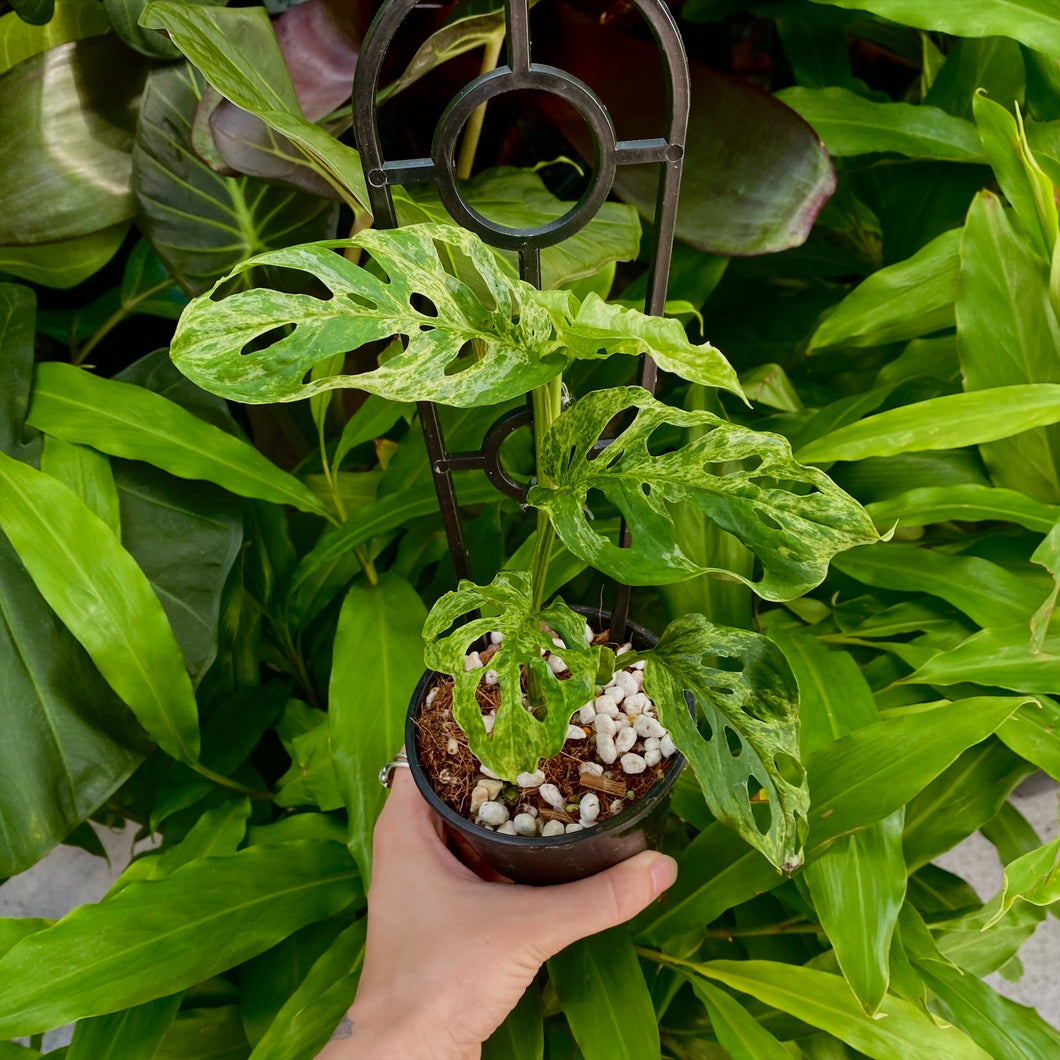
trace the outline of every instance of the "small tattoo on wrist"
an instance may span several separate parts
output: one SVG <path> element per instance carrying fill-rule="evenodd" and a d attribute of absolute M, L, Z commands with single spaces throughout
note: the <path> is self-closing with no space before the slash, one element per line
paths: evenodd
<path fill-rule="evenodd" d="M 347 1017 L 343 1017 L 331 1037 L 331 1041 L 351 1039 L 353 1033 L 354 1023 Z"/>

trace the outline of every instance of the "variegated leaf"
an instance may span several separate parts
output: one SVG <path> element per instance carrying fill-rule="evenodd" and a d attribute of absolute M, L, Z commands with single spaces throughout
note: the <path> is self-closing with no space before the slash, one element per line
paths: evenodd
<path fill-rule="evenodd" d="M 670 731 L 677 746 L 692 765 L 711 813 L 734 829 L 779 868 L 790 872 L 802 863 L 809 799 L 805 771 L 798 759 L 798 686 L 783 653 L 766 636 L 711 624 L 703 615 L 689 614 L 672 621 L 653 650 L 645 653 L 645 690 L 657 706 L 662 724 Z M 687 710 L 686 691 L 694 696 L 701 718 L 698 728 Z M 760 808 L 761 818 L 755 814 L 750 797 L 763 789 L 767 805 Z M 726 669 L 718 660 L 733 660 L 735 667 Z M 768 829 L 764 830 L 764 812 L 768 811 Z"/>
<path fill-rule="evenodd" d="M 454 677 L 453 712 L 474 753 L 485 767 L 502 779 L 514 780 L 518 773 L 536 771 L 540 759 L 554 756 L 562 747 L 571 715 L 592 697 L 601 648 L 586 643 L 584 619 L 558 600 L 536 613 L 532 607 L 530 573 L 523 571 L 503 571 L 487 586 L 481 587 L 465 581 L 435 604 L 424 627 L 427 666 Z M 465 672 L 464 659 L 478 638 L 491 631 L 503 632 L 504 640 L 487 665 L 498 674 L 501 700 L 491 735 L 487 733 L 475 692 L 487 672 L 482 667 Z M 541 717 L 524 707 L 520 680 L 521 668 L 535 677 L 543 699 Z M 570 671 L 569 679 L 559 680 L 541 655 L 541 649 L 558 652 Z M 445 631 L 462 616 L 480 607 L 496 612 L 495 616 L 474 619 L 444 637 Z M 544 622 L 568 647 L 556 648 Z"/>
<path fill-rule="evenodd" d="M 865 509 L 817 469 L 796 463 L 787 440 L 778 435 L 754 431 L 704 411 L 681 411 L 662 404 L 641 388 L 627 387 L 592 392 L 558 417 L 543 441 L 539 485 L 530 490 L 528 501 L 548 513 L 559 536 L 571 552 L 609 575 L 630 584 L 663 584 L 710 572 L 743 581 L 768 600 L 792 599 L 823 581 L 830 559 L 840 551 L 879 539 Z M 678 548 L 669 503 L 686 504 L 707 516 L 753 551 L 764 569 L 760 581 L 751 581 L 734 571 L 697 565 Z M 631 548 L 623 549 L 593 529 L 586 508 L 587 495 L 596 488 L 624 514 L 632 534 Z M 653 433 L 658 428 L 707 428 L 678 450 L 655 455 Z M 599 456 L 592 449 L 613 417 L 634 412 L 633 418 Z"/>

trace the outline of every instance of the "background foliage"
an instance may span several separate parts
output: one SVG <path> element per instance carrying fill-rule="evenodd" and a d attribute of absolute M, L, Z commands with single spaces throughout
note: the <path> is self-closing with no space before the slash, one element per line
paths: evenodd
<path fill-rule="evenodd" d="M 414 408 L 349 392 L 262 411 L 209 397 L 173 369 L 165 350 L 182 307 L 249 255 L 365 225 L 359 160 L 344 134 L 351 63 L 369 10 L 309 0 L 271 27 L 263 9 L 138 4 L 137 0 L 15 0 L 0 26 L 0 629 L 0 878 L 24 871 L 60 842 L 99 847 L 86 823 L 136 822 L 163 842 L 134 861 L 105 899 L 57 922 L 0 918 L 0 1038 L 17 1039 L 78 1019 L 69 1058 L 98 1056 L 103 1045 L 135 1057 L 312 1057 L 356 990 L 379 766 L 398 746 L 408 696 L 421 670 L 424 608 L 453 584 Z M 1060 20 L 1046 3 L 952 3 L 688 0 L 678 12 L 694 65 L 693 124 L 669 306 L 699 342 L 701 330 L 734 364 L 755 408 L 666 377 L 670 402 L 788 438 L 798 460 L 822 465 L 894 539 L 839 555 L 822 587 L 788 605 L 761 605 L 742 583 L 704 577 L 635 593 L 636 619 L 656 629 L 689 611 L 768 634 L 793 667 L 802 691 L 800 746 L 812 793 L 806 870 L 789 880 L 709 814 L 691 777 L 678 784 L 666 844 L 682 865 L 674 891 L 632 926 L 582 942 L 554 958 L 484 1053 L 496 1057 L 764 1058 L 1055 1057 L 1060 1032 L 981 982 L 992 971 L 1019 976 L 1019 948 L 1059 900 L 1056 842 L 1043 844 L 1007 797 L 1036 768 L 1060 780 L 1060 635 L 1052 618 L 1060 577 L 1060 325 L 1055 184 L 1060 183 Z M 564 160 L 533 172 L 540 158 L 578 157 L 581 135 L 569 115 L 519 101 L 490 108 L 472 188 L 485 211 L 510 219 L 556 215 L 584 179 Z M 421 152 L 442 100 L 473 75 L 500 22 L 489 4 L 457 2 L 395 54 L 383 115 L 395 150 Z M 646 46 L 628 16 L 543 3 L 536 38 L 604 96 L 624 137 L 651 127 L 652 107 Z M 626 173 L 600 220 L 545 261 L 546 284 L 633 300 L 644 295 L 638 212 L 651 197 Z M 479 476 L 458 477 L 476 579 L 528 564 L 532 527 Z M 690 507 L 672 512 L 682 550 L 695 564 L 758 579 L 752 555 Z M 979 830 L 1007 868 L 1003 892 L 982 896 L 932 859 Z M 551 577 L 568 599 L 596 603 L 607 587 L 558 544 Z M 445 413 L 449 446 L 474 449 L 502 406 Z M 629 363 L 580 361 L 568 373 L 576 393 L 628 383 Z M 438 203 L 418 191 L 399 200 L 403 221 L 440 219 Z M 530 474 L 530 440 L 518 434 L 505 450 L 514 473 Z M 596 530 L 614 525 L 615 512 L 590 492 Z M 314 59 L 286 72 L 293 39 Z M 304 279 L 246 272 L 301 293 Z M 36 1056 L 34 1048 L 0 1044 L 0 1057 Z"/>

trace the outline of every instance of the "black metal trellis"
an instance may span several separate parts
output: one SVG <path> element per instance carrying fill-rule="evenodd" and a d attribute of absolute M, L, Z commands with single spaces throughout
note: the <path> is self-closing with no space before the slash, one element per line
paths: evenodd
<path fill-rule="evenodd" d="M 447 106 L 436 128 L 430 157 L 385 161 L 380 144 L 376 99 L 383 62 L 394 35 L 418 0 L 385 0 L 366 36 L 358 60 L 353 93 L 354 125 L 377 228 L 397 226 L 391 185 L 433 181 L 451 218 L 492 246 L 518 251 L 521 278 L 541 287 L 540 251 L 578 232 L 594 216 L 609 194 L 617 165 L 653 164 L 659 167 L 654 236 L 644 311 L 655 316 L 664 312 L 687 128 L 690 86 L 687 60 L 678 28 L 664 0 L 632 0 L 647 23 L 662 54 L 669 115 L 666 136 L 617 141 L 612 120 L 602 102 L 584 82 L 565 71 L 532 61 L 528 21 L 528 0 L 505 0 L 507 63 L 468 83 Z M 593 179 L 577 203 L 561 217 L 533 228 L 510 228 L 487 219 L 467 204 L 456 183 L 455 158 L 460 132 L 474 110 L 499 94 L 529 89 L 552 93 L 570 103 L 587 124 L 593 140 Z M 532 422 L 527 409 L 509 412 L 488 430 L 480 452 L 449 453 L 433 403 L 421 402 L 419 411 L 450 551 L 458 578 L 470 576 L 452 475 L 453 470 L 481 469 L 501 492 L 523 502 L 527 490 L 506 473 L 499 459 L 502 442 L 515 430 Z M 612 611 L 612 635 L 621 640 L 626 629 L 630 587 L 618 584 Z M 654 361 L 645 355 L 641 370 L 641 386 L 655 392 L 657 371 Z M 630 534 L 623 520 L 620 544 L 628 548 Z"/>

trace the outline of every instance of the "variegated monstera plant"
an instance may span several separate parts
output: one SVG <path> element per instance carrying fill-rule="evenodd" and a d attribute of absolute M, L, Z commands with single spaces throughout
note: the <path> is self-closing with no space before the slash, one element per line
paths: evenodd
<path fill-rule="evenodd" d="M 231 276 L 189 304 L 172 345 L 173 360 L 188 377 L 214 394 L 245 403 L 293 401 L 349 386 L 395 401 L 429 401 L 459 407 L 495 405 L 531 392 L 535 417 L 536 477 L 527 499 L 537 511 L 538 530 L 531 570 L 502 572 L 487 586 L 463 582 L 435 604 L 424 629 L 427 665 L 454 678 L 454 714 L 479 760 L 501 778 L 511 779 L 561 750 L 570 717 L 616 664 L 609 648 L 584 643 L 582 618 L 560 600 L 543 601 L 547 564 L 556 535 L 570 552 L 610 577 L 635 585 L 659 585 L 707 573 L 743 581 L 766 600 L 792 599 L 820 584 L 835 553 L 878 538 L 863 508 L 820 471 L 797 463 L 785 438 L 735 425 L 710 412 L 672 409 L 636 386 L 609 388 L 566 400 L 562 372 L 575 361 L 649 352 L 661 368 L 692 382 L 743 396 L 734 369 L 710 343 L 693 344 L 678 322 L 564 291 L 539 291 L 512 276 L 490 249 L 461 228 L 422 224 L 264 254 L 243 263 L 233 277 L 268 266 L 304 271 L 326 284 L 331 297 L 254 288 L 221 295 Z M 810 797 L 798 755 L 798 692 L 784 655 L 763 635 L 716 625 L 700 614 L 685 614 L 671 623 L 653 649 L 622 660 L 646 659 L 645 688 L 696 774 L 710 810 L 783 869 L 800 865 Z M 753 551 L 762 574 L 753 583 L 736 571 L 696 564 L 678 546 L 672 511 L 683 504 L 705 515 Z M 465 652 L 490 629 L 504 632 L 503 645 L 490 663 L 500 676 L 501 700 L 492 734 L 485 731 L 475 692 L 484 670 L 464 671 Z M 631 546 L 623 549 L 594 528 L 586 498 L 596 489 L 621 511 L 631 531 Z M 344 375 L 345 353 L 378 340 L 392 340 L 375 370 Z M 551 644 L 551 630 L 563 638 L 570 678 L 559 680 L 540 656 Z M 765 789 L 769 827 L 753 813 L 750 792 Z M 371 256 L 371 267 L 357 265 L 335 251 L 355 247 Z M 523 708 L 519 671 L 527 673 L 535 702 Z M 488 614 L 449 631 L 454 622 L 477 608 Z M 623 425 L 601 454 L 597 443 L 615 423 Z M 698 702 L 699 726 L 687 712 L 685 692 Z"/>

